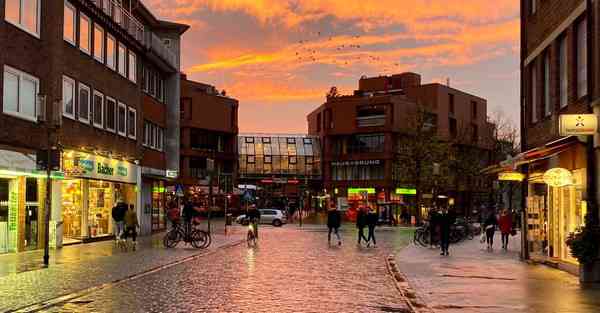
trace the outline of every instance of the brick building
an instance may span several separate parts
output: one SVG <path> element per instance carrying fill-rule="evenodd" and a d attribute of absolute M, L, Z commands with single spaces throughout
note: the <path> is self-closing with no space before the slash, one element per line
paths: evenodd
<path fill-rule="evenodd" d="M 413 73 L 403 73 L 398 75 L 368 78 L 364 77 L 360 79 L 358 88 L 353 95 L 328 97 L 327 101 L 308 115 L 308 134 L 321 137 L 323 152 L 323 185 L 333 199 L 354 206 L 364 199 L 364 192 L 368 193 L 370 202 L 411 204 L 414 211 L 415 182 L 394 174 L 399 150 L 403 147 L 399 141 L 410 133 L 413 118 L 422 110 L 424 115 L 424 124 L 442 141 L 455 142 L 458 137 L 464 135 L 470 136 L 465 145 L 485 151 L 486 147 L 483 134 L 489 129 L 487 121 L 487 100 L 447 86 L 435 83 L 422 85 L 420 75 Z M 456 206 L 465 208 L 475 204 L 472 195 L 474 188 L 484 188 L 480 183 L 473 182 L 469 189 L 463 186 L 454 190 L 449 186 L 442 187 L 446 197 L 452 198 Z M 428 190 L 421 190 L 422 197 L 426 198 L 432 196 Z"/>
<path fill-rule="evenodd" d="M 45 180 L 36 167 L 36 152 L 49 146 L 54 147 L 60 157 L 60 170 L 53 175 L 51 194 L 52 213 L 49 238 L 52 246 L 104 238 L 115 234 L 109 212 L 116 201 L 121 200 L 136 206 L 143 231 L 150 232 L 152 210 L 142 210 L 142 175 L 164 173 L 166 168 L 178 169 L 178 160 L 165 159 L 165 151 L 178 151 L 178 125 L 161 124 L 166 138 L 159 140 L 166 148 L 155 154 L 148 152 L 144 121 L 157 119 L 156 115 L 177 116 L 179 101 L 179 82 L 179 37 L 188 26 L 158 21 L 140 1 L 78 0 L 54 1 L 6 0 L 0 8 L 0 63 L 4 71 L 0 78 L 0 105 L 2 109 L 0 116 L 0 253 L 40 248 L 43 241 Z M 150 67 L 159 73 L 164 92 L 154 109 L 141 91 L 147 89 L 146 78 Z M 61 126 L 48 139 L 44 119 Z M 147 171 L 148 167 L 159 171 Z"/>
<path fill-rule="evenodd" d="M 595 105 L 600 89 L 596 83 L 599 78 L 598 55 L 593 48 L 598 46 L 598 2 L 594 2 L 590 11 L 585 0 L 562 1 L 556 0 L 541 1 L 521 0 L 521 119 L 522 153 L 514 162 L 521 165 L 526 175 L 526 202 L 528 236 L 526 250 L 531 252 L 533 256 L 551 257 L 567 267 L 576 267 L 576 261 L 570 254 L 565 242 L 570 232 L 583 225 L 587 206 L 588 164 L 585 141 L 573 136 L 562 137 L 559 133 L 559 119 L 566 114 L 582 114 L 596 112 Z M 570 181 L 565 184 L 557 184 L 547 178 L 558 172 Z"/>
<path fill-rule="evenodd" d="M 210 160 L 214 160 L 213 189 L 214 198 L 217 205 L 222 206 L 225 194 L 233 192 L 233 187 L 237 177 L 237 148 L 238 120 L 238 101 L 217 90 L 214 86 L 188 80 L 186 75 L 182 74 L 181 99 L 181 109 L 180 113 L 181 121 L 181 172 L 178 180 L 190 194 L 207 206 L 210 182 L 208 169 Z"/>

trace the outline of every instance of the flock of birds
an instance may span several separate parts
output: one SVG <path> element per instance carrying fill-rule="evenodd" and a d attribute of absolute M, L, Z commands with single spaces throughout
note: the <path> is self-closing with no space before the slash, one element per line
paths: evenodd
<path fill-rule="evenodd" d="M 326 36 L 321 32 L 309 34 L 310 38 L 306 38 L 298 41 L 298 48 L 295 52 L 296 63 L 319 62 L 330 63 L 342 66 L 351 66 L 355 63 L 368 64 L 377 66 L 385 73 L 398 70 L 400 66 L 399 62 L 390 63 L 379 56 L 370 51 L 360 44 L 360 35 L 349 36 L 347 41 L 338 44 L 334 46 L 323 44 L 321 48 L 317 48 L 315 43 L 322 43 L 323 40 L 331 42 L 335 39 L 333 36 Z"/>

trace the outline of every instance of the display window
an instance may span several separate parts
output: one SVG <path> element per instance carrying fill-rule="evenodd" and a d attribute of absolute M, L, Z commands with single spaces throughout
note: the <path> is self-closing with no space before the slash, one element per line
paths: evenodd
<path fill-rule="evenodd" d="M 112 183 L 101 181 L 90 181 L 89 184 L 88 211 L 89 231 L 90 237 L 106 236 L 112 233 L 112 226 L 110 222 L 112 209 L 115 203 L 113 195 Z"/>
<path fill-rule="evenodd" d="M 62 207 L 63 229 L 63 242 L 67 244 L 73 241 L 78 241 L 82 239 L 82 220 L 83 204 L 82 181 L 81 179 L 70 179 L 62 181 Z"/>
<path fill-rule="evenodd" d="M 166 188 L 163 181 L 154 181 L 152 185 L 152 231 L 158 231 L 166 229 L 166 211 L 165 207 L 166 201 Z"/>

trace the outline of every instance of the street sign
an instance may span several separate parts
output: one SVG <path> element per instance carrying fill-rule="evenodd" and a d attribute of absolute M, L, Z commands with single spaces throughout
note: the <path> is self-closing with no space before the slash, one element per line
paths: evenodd
<path fill-rule="evenodd" d="M 562 114 L 559 118 L 559 132 L 561 136 L 576 135 L 594 135 L 598 130 L 598 122 L 596 114 Z"/>
<path fill-rule="evenodd" d="M 181 184 L 177 184 L 175 188 L 175 193 L 177 197 L 183 197 L 184 195 L 183 186 Z"/>

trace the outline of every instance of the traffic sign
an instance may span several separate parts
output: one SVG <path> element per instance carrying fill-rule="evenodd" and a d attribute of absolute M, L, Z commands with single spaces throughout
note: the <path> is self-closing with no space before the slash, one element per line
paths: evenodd
<path fill-rule="evenodd" d="M 177 184 L 175 188 L 175 193 L 177 197 L 183 197 L 184 195 L 183 186 L 181 184 Z"/>

